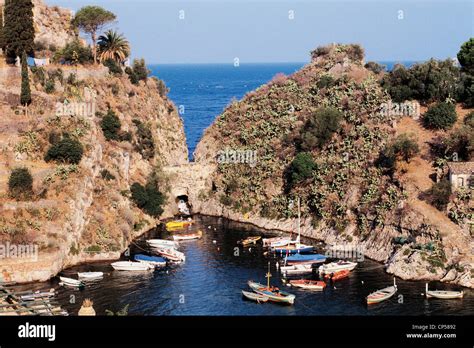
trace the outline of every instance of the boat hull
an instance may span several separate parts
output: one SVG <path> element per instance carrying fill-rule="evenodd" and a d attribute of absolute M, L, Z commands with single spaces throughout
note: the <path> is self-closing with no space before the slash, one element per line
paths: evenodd
<path fill-rule="evenodd" d="M 295 296 L 295 295 L 287 293 L 288 292 L 279 291 L 278 293 L 274 291 L 271 291 L 263 285 L 255 282 L 249 281 L 248 284 L 251 289 L 258 294 L 267 297 L 270 301 L 279 303 L 290 304 L 294 304 Z"/>
<path fill-rule="evenodd" d="M 146 264 L 138 262 L 116 262 L 111 264 L 111 266 L 115 269 L 113 270 L 122 271 L 148 271 L 152 269 L 152 267 L 148 264 Z"/>

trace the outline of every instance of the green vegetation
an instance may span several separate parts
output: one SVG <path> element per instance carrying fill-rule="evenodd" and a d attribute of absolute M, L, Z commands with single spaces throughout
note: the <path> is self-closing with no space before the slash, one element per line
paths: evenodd
<path fill-rule="evenodd" d="M 101 62 L 111 60 L 119 64 L 126 60 L 130 53 L 130 47 L 128 42 L 124 36 L 112 30 L 108 30 L 105 34 L 100 36 L 98 41 L 99 49 L 99 58 Z"/>
<path fill-rule="evenodd" d="M 423 115 L 423 123 L 426 128 L 435 129 L 449 129 L 453 126 L 457 119 L 457 116 L 454 104 L 445 102 L 440 102 L 429 107 L 428 111 Z"/>
<path fill-rule="evenodd" d="M 294 184 L 302 181 L 312 177 L 312 172 L 317 167 L 312 157 L 311 153 L 305 152 L 301 152 L 303 153 L 298 153 L 293 161 L 290 165 L 288 169 L 288 173 L 287 173 L 290 184 Z"/>
<path fill-rule="evenodd" d="M 33 193 L 33 178 L 30 172 L 27 168 L 17 168 L 11 171 L 8 183 L 9 194 L 12 198 L 19 199 L 29 199 Z"/>
<path fill-rule="evenodd" d="M 110 141 L 111 140 L 119 140 L 120 138 L 120 132 L 121 124 L 120 120 L 113 110 L 109 109 L 106 115 L 102 118 L 101 125 L 102 130 L 105 138 Z"/>
<path fill-rule="evenodd" d="M 27 53 L 23 52 L 21 60 L 21 87 L 20 104 L 24 106 L 26 106 L 30 105 L 32 101 L 31 96 L 30 84 L 28 70 L 27 59 L 26 54 Z"/>
<path fill-rule="evenodd" d="M 434 184 L 428 192 L 426 192 L 425 198 L 431 205 L 435 206 L 438 210 L 443 211 L 446 209 L 448 203 L 449 203 L 452 192 L 451 188 L 451 184 L 449 180 L 446 179 Z"/>
<path fill-rule="evenodd" d="M 151 176 L 145 186 L 138 183 L 134 183 L 131 187 L 131 199 L 137 206 L 139 208 L 149 215 L 157 218 L 164 212 L 162 207 L 166 200 L 165 195 L 159 190 L 157 177 Z"/>
<path fill-rule="evenodd" d="M 474 38 L 470 38 L 467 42 L 463 43 L 458 54 L 457 53 L 457 58 L 463 70 L 471 75 L 474 75 Z"/>
<path fill-rule="evenodd" d="M 376 74 L 378 74 L 384 71 L 385 71 L 386 67 L 385 65 L 382 65 L 376 62 L 370 61 L 371 62 L 367 62 L 364 67 L 369 70 Z"/>
<path fill-rule="evenodd" d="M 97 36 L 98 32 L 102 30 L 105 26 L 115 20 L 116 16 L 111 12 L 106 10 L 101 7 L 97 6 L 85 6 L 78 11 L 72 21 L 72 25 L 90 35 L 92 43 L 92 49 L 94 64 L 98 63 L 97 62 Z"/>
<path fill-rule="evenodd" d="M 124 70 L 128 75 L 130 80 L 133 84 L 138 85 L 140 81 L 146 81 L 150 73 L 146 66 L 145 61 L 144 59 L 135 59 L 133 62 L 132 68 L 128 67 Z"/>
<path fill-rule="evenodd" d="M 303 151 L 309 151 L 315 148 L 320 148 L 324 146 L 340 128 L 340 123 L 343 118 L 343 113 L 335 108 L 321 108 L 312 114 L 303 129 L 300 141 L 300 146 Z"/>
<path fill-rule="evenodd" d="M 93 62 L 93 57 L 91 49 L 88 47 L 83 45 L 79 38 L 67 44 L 63 49 L 57 51 L 53 57 L 53 61 L 62 63 L 67 64 L 71 64 L 75 65 L 80 64 L 84 65 Z"/>
<path fill-rule="evenodd" d="M 3 12 L 3 6 L 0 6 L 0 49 L 5 49 L 5 43 L 3 31 L 4 31 L 4 27 Z"/>
<path fill-rule="evenodd" d="M 6 50 L 6 54 L 10 61 L 15 59 L 17 57 L 21 57 L 23 53 L 28 54 L 33 54 L 35 33 L 33 18 L 33 5 L 31 0 L 6 0 L 4 10 L 4 23 L 3 34 L 4 46 Z"/>
<path fill-rule="evenodd" d="M 118 63 L 114 60 L 112 59 L 108 59 L 103 61 L 103 65 L 108 68 L 110 73 L 114 75 L 122 75 L 123 73 L 122 69 Z"/>
<path fill-rule="evenodd" d="M 116 178 L 109 170 L 105 169 L 102 169 L 100 173 L 102 178 L 107 181 L 111 181 L 116 179 Z"/>
<path fill-rule="evenodd" d="M 46 162 L 54 161 L 62 163 L 77 164 L 81 161 L 84 151 L 82 144 L 78 140 L 72 139 L 69 135 L 65 134 L 61 140 L 51 146 L 47 152 L 44 158 Z"/>
<path fill-rule="evenodd" d="M 142 123 L 139 119 L 134 119 L 133 122 L 137 129 L 136 137 L 135 148 L 143 157 L 145 159 L 150 159 L 154 157 L 155 153 L 155 145 L 152 132 L 149 125 Z"/>

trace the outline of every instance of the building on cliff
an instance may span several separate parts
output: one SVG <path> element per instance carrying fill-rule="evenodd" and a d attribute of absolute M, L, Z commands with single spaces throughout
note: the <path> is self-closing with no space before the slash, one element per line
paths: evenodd
<path fill-rule="evenodd" d="M 453 189 L 456 189 L 464 187 L 470 187 L 474 186 L 474 162 L 448 162 L 449 172 L 449 179 L 451 183 Z"/>

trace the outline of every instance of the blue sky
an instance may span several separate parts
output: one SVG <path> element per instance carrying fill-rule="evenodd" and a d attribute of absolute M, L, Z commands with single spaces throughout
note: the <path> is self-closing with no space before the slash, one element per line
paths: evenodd
<path fill-rule="evenodd" d="M 334 42 L 359 43 L 365 48 L 367 60 L 387 61 L 424 60 L 432 57 L 442 59 L 455 56 L 461 44 L 474 34 L 474 2 L 467 0 L 407 0 L 401 1 L 383 0 L 347 1 L 249 0 L 196 0 L 192 1 L 166 0 L 45 0 L 46 4 L 66 7 L 76 10 L 85 5 L 98 5 L 113 11 L 118 17 L 118 22 L 111 26 L 124 34 L 132 44 L 132 57 L 143 57 L 150 63 L 232 63 L 236 57 L 242 62 L 304 62 L 309 60 L 309 52 L 317 46 Z M 290 11 L 295 14 L 293 19 L 289 19 Z M 184 10 L 184 19 L 180 19 L 180 13 Z"/>

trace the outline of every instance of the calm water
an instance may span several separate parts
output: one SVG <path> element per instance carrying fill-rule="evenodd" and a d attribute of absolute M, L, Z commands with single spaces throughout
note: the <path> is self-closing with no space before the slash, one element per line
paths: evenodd
<path fill-rule="evenodd" d="M 197 217 L 198 223 L 191 230 L 201 229 L 205 233 L 201 240 L 181 242 L 181 249 L 186 255 L 186 263 L 143 274 L 114 271 L 107 262 L 80 266 L 65 270 L 62 274 L 75 278 L 77 271 L 102 271 L 108 273 L 103 280 L 80 291 L 59 287 L 57 279 L 33 285 L 35 289 L 58 288 L 59 293 L 58 300 L 72 315 L 76 315 L 83 299 L 92 298 L 97 314 L 104 314 L 106 309 L 117 311 L 127 304 L 131 305 L 129 314 L 144 315 L 402 315 L 472 315 L 474 309 L 473 292 L 468 289 L 465 299 L 447 301 L 423 299 L 424 283 L 397 280 L 399 291 L 403 296 L 403 304 L 398 303 L 397 296 L 381 304 L 369 307 L 363 302 L 368 293 L 391 284 L 394 279 L 384 272 L 381 264 L 368 260 L 361 262 L 349 277 L 336 283 L 336 288 L 327 287 L 323 292 L 312 292 L 286 287 L 281 281 L 281 277 L 274 264 L 280 259 L 265 255 L 261 246 L 243 249 L 237 245 L 237 241 L 251 235 L 264 235 L 250 226 L 210 217 Z M 247 288 L 246 282 L 251 279 L 264 283 L 268 262 L 271 262 L 272 284 L 296 294 L 296 301 L 293 307 L 269 303 L 260 304 L 242 299 L 241 290 Z M 170 237 L 167 232 L 155 230 L 142 239 L 158 237 Z M 446 289 L 454 287 L 444 284 L 431 283 L 432 288 Z M 137 246 L 132 247 L 132 254 L 144 247 L 143 241 L 137 241 Z M 18 289 L 31 289 L 32 285 L 16 287 Z M 75 304 L 70 303 L 71 298 L 75 300 Z M 235 255 L 236 247 L 240 255 Z"/>

